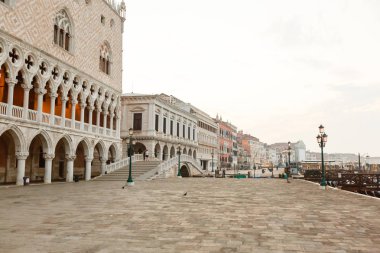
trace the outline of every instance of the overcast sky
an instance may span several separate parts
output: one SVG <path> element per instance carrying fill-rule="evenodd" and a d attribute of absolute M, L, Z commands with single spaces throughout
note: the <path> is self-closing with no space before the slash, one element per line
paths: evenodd
<path fill-rule="evenodd" d="M 175 96 L 198 107 L 214 117 L 218 114 L 244 131 L 257 137 L 262 141 L 268 143 L 303 140 L 309 150 L 319 151 L 316 139 L 319 124 L 323 124 L 329 137 L 325 152 L 336 152 L 367 153 L 371 156 L 380 156 L 380 1 L 374 0 L 286 0 L 190 0 L 128 0 L 124 37 L 124 58 L 123 93 L 130 92 L 151 94 L 164 93 Z"/>

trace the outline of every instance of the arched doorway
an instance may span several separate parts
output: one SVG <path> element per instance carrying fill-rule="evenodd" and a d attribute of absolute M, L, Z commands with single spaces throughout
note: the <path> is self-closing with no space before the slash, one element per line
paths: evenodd
<path fill-rule="evenodd" d="M 72 153 L 70 143 L 72 141 L 67 138 L 69 137 L 62 137 L 57 143 L 56 147 L 55 148 L 55 156 L 53 160 L 52 177 L 52 181 L 70 181 L 73 179 L 71 178 L 67 178 L 68 174 L 67 165 L 68 167 L 68 159 L 66 158 L 72 159 L 72 158 L 68 156 Z M 69 175 L 70 177 L 73 175 Z"/>
<path fill-rule="evenodd" d="M 192 155 L 192 150 L 190 149 L 189 148 L 188 155 L 189 156 L 191 157 Z"/>
<path fill-rule="evenodd" d="M 104 155 L 105 152 L 104 147 L 99 141 L 95 146 L 94 148 L 93 155 L 94 158 L 93 159 L 91 169 L 91 178 L 101 175 L 102 171 L 102 162 Z"/>
<path fill-rule="evenodd" d="M 170 150 L 170 158 L 176 157 L 175 156 L 175 149 L 173 145 Z"/>
<path fill-rule="evenodd" d="M 46 138 L 40 133 L 41 134 L 36 135 L 32 140 L 29 147 L 29 155 L 26 161 L 25 176 L 29 177 L 31 182 L 40 182 L 44 181 L 45 175 L 45 165 L 46 167 L 45 158 L 45 154 L 48 154 L 49 149 L 48 146 Z"/>
<path fill-rule="evenodd" d="M 180 173 L 181 171 L 181 176 L 184 177 L 190 177 L 190 173 L 189 169 L 186 165 L 182 165 L 181 168 Z"/>
<path fill-rule="evenodd" d="M 193 153 L 193 158 L 196 159 L 197 158 L 196 154 L 196 150 L 194 150 Z"/>
<path fill-rule="evenodd" d="M 163 149 L 162 161 L 163 160 L 164 161 L 168 159 L 168 148 L 166 144 Z"/>
<path fill-rule="evenodd" d="M 154 156 L 157 158 L 160 158 L 161 154 L 161 148 L 159 144 L 157 143 L 155 146 L 154 152 Z"/>
<path fill-rule="evenodd" d="M 74 169 L 73 174 L 74 172 L 74 177 L 76 176 L 80 179 L 86 179 L 86 172 L 89 173 L 88 179 L 90 179 L 91 171 L 91 167 L 90 165 L 88 169 L 86 166 L 86 158 L 89 157 L 89 146 L 86 141 L 82 140 L 78 145 L 75 153 L 76 157 L 74 161 Z M 85 170 L 89 170 L 88 172 Z"/>
<path fill-rule="evenodd" d="M 15 143 L 13 138 L 10 132 L 8 131 L 7 131 L 0 136 L 0 184 L 8 184 L 12 183 L 12 184 L 16 183 L 17 175 L 16 163 L 15 148 Z"/>
<path fill-rule="evenodd" d="M 143 144 L 139 142 L 137 142 L 133 145 L 134 153 L 135 154 L 144 154 L 146 150 L 146 146 Z"/>
<path fill-rule="evenodd" d="M 187 155 L 187 149 L 185 147 L 182 152 L 183 155 Z"/>
<path fill-rule="evenodd" d="M 114 163 L 116 160 L 116 148 L 114 144 L 112 144 L 109 148 L 108 153 L 107 164 Z"/>

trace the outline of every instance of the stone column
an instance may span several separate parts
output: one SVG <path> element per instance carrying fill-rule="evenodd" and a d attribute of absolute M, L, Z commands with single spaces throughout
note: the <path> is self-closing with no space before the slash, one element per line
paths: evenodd
<path fill-rule="evenodd" d="M 7 114 L 8 116 L 12 116 L 13 103 L 14 89 L 15 85 L 17 82 L 17 80 L 15 80 L 7 79 L 6 81 L 8 85 L 8 103 Z"/>
<path fill-rule="evenodd" d="M 38 101 L 37 118 L 37 122 L 41 122 L 42 120 L 42 113 L 43 101 L 43 97 L 46 92 L 46 90 L 42 88 L 36 88 L 35 91 L 38 95 Z"/>
<path fill-rule="evenodd" d="M 110 126 L 111 134 L 112 136 L 113 126 L 113 121 L 115 114 L 112 112 L 110 115 Z"/>
<path fill-rule="evenodd" d="M 23 178 L 25 175 L 25 162 L 29 154 L 28 152 L 18 152 L 17 154 L 16 152 L 17 166 L 17 177 L 16 184 L 19 185 L 23 185 Z"/>
<path fill-rule="evenodd" d="M 84 130 L 84 112 L 86 105 L 87 104 L 82 102 L 80 103 L 81 113 L 81 118 L 80 129 L 83 130 Z"/>
<path fill-rule="evenodd" d="M 116 137 L 119 138 L 120 138 L 120 116 L 118 115 L 116 115 Z"/>
<path fill-rule="evenodd" d="M 74 161 L 76 157 L 75 155 L 70 155 L 72 156 L 67 155 L 66 157 L 67 163 L 67 167 L 66 182 L 72 182 L 73 180 L 74 167 L 73 164 L 74 166 Z"/>
<path fill-rule="evenodd" d="M 100 118 L 101 108 L 99 107 L 97 107 L 97 117 L 96 121 L 97 127 L 97 131 L 99 134 L 100 128 Z"/>
<path fill-rule="evenodd" d="M 89 130 L 88 130 L 91 134 L 92 132 L 92 123 L 93 119 L 92 118 L 93 114 L 94 106 L 89 106 Z"/>
<path fill-rule="evenodd" d="M 72 105 L 71 110 L 71 128 L 75 128 L 75 112 L 76 104 L 79 102 L 75 99 L 72 99 L 71 102 Z"/>
<path fill-rule="evenodd" d="M 45 167 L 44 182 L 45 184 L 49 184 L 51 183 L 52 175 L 52 160 L 54 159 L 55 155 L 56 154 L 46 154 L 44 155 L 45 163 Z"/>
<path fill-rule="evenodd" d="M 68 100 L 66 97 L 61 97 L 62 106 L 61 115 L 61 126 L 64 127 L 65 127 L 65 121 L 66 117 L 65 119 L 66 113 L 66 104 Z"/>
<path fill-rule="evenodd" d="M 84 160 L 86 161 L 85 174 L 85 180 L 87 181 L 91 180 L 91 163 L 93 159 L 93 157 L 88 157 Z"/>
<path fill-rule="evenodd" d="M 107 119 L 108 111 L 104 110 L 103 113 L 104 114 L 103 121 L 103 130 L 104 128 L 103 132 L 104 130 L 103 134 L 105 135 L 106 134 L 107 124 Z"/>
<path fill-rule="evenodd" d="M 32 85 L 22 84 L 22 88 L 24 89 L 23 108 L 23 119 L 28 119 L 28 115 L 29 99 L 29 94 L 30 90 L 34 87 Z"/>
<path fill-rule="evenodd" d="M 104 175 L 106 171 L 106 163 L 107 159 L 106 158 L 102 158 L 100 159 L 101 163 L 101 174 Z"/>
<path fill-rule="evenodd" d="M 50 124 L 53 125 L 55 124 L 55 101 L 57 97 L 57 93 L 56 93 L 53 92 L 49 94 L 51 99 L 50 112 Z"/>

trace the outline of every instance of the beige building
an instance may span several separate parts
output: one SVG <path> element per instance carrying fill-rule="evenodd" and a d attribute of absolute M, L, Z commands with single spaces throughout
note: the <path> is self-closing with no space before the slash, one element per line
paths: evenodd
<path fill-rule="evenodd" d="M 204 171 L 212 172 L 216 170 L 218 163 L 219 159 L 218 152 L 219 148 L 218 141 L 218 125 L 213 118 L 208 115 L 208 114 L 192 105 L 190 105 L 191 113 L 196 117 L 198 128 L 198 158 L 200 162 L 201 166 Z"/>
<path fill-rule="evenodd" d="M 198 140 L 197 119 L 188 109 L 185 103 L 175 97 L 164 94 L 149 95 L 129 93 L 122 96 L 121 102 L 122 110 L 121 136 L 124 140 L 129 136 L 128 131 L 132 127 L 134 131 L 134 138 L 136 142 L 134 146 L 135 153 L 144 154 L 151 158 L 155 158 L 162 161 L 175 157 L 178 151 L 196 159 L 198 150 Z M 126 145 L 125 143 L 124 147 L 123 156 L 127 156 Z"/>
<path fill-rule="evenodd" d="M 122 84 L 122 35 L 126 9 L 124 2 L 116 6 L 112 0 L 49 0 L 39 1 L 17 0 L 0 0 L 0 183 L 13 183 L 22 184 L 24 175 L 32 181 L 42 181 L 49 183 L 54 180 L 72 181 L 74 175 L 88 180 L 104 171 L 106 163 L 118 160 L 121 156 L 120 123 L 120 99 Z"/>

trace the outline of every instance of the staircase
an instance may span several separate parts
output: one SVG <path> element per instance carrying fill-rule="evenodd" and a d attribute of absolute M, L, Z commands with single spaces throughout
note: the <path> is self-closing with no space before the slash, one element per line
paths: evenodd
<path fill-rule="evenodd" d="M 132 176 L 133 180 L 135 180 L 140 176 L 151 170 L 156 168 L 161 162 L 162 161 L 137 161 L 132 164 Z M 128 179 L 129 171 L 129 166 L 126 166 L 119 169 L 109 173 L 96 178 L 95 181 L 125 181 Z"/>

